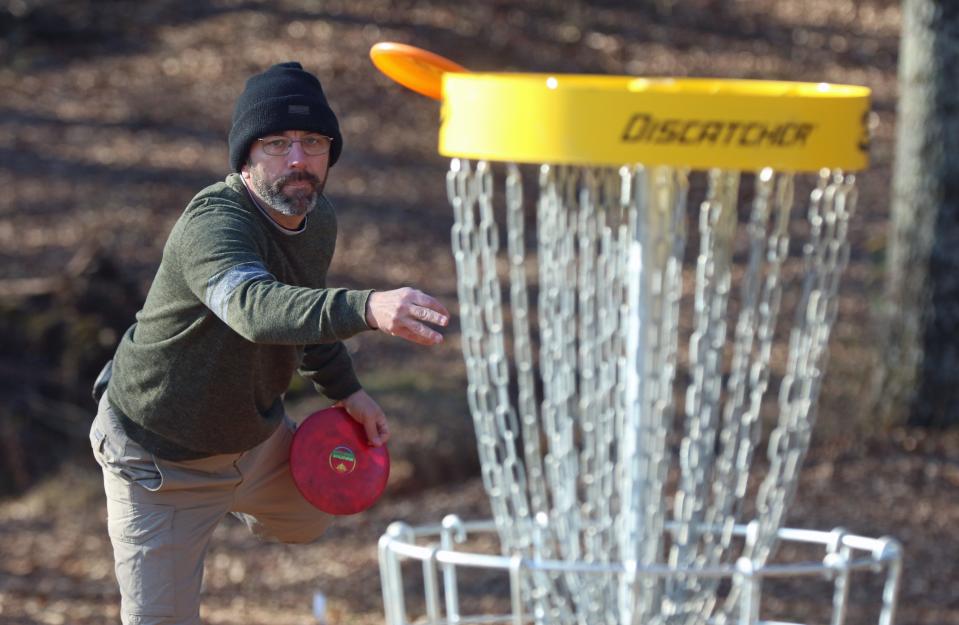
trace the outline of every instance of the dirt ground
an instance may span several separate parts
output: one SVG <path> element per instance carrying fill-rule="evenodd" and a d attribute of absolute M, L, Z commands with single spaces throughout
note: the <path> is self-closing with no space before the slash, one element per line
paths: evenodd
<path fill-rule="evenodd" d="M 173 1 L 11 0 L 0 5 L 0 225 L 0 286 L 6 295 L 31 293 L 92 248 L 109 255 L 143 294 L 156 267 L 166 233 L 190 196 L 226 172 L 226 138 L 233 101 L 247 76 L 274 62 L 296 59 L 319 75 L 344 130 L 345 149 L 327 187 L 340 219 L 340 236 L 330 284 L 352 287 L 419 286 L 455 307 L 456 283 L 448 236 L 452 220 L 442 180 L 448 163 L 436 153 L 438 105 L 397 88 L 373 69 L 366 54 L 374 42 L 391 39 L 426 47 L 476 69 L 785 79 L 863 84 L 873 89 L 877 118 L 871 168 L 860 176 L 860 205 L 850 237 L 853 245 L 817 430 L 788 525 L 828 530 L 839 525 L 858 535 L 895 537 L 905 545 L 905 566 L 898 623 L 921 625 L 959 624 L 959 540 L 959 433 L 873 427 L 862 408 L 874 354 L 873 316 L 881 284 L 895 118 L 899 10 L 892 0 L 738 0 L 557 2 L 526 0 L 461 3 L 432 0 Z M 238 523 L 226 522 L 217 530 L 207 561 L 203 618 L 209 624 L 298 625 L 313 623 L 311 602 L 316 591 L 327 596 L 330 624 L 383 623 L 376 541 L 392 520 L 433 524 L 452 511 L 468 519 L 488 515 L 468 415 L 458 326 L 454 323 L 443 346 L 426 352 L 365 334 L 350 342 L 361 379 L 392 416 L 394 470 L 387 497 L 369 512 L 337 521 L 323 540 L 307 547 L 258 544 Z M 67 444 L 69 461 L 23 495 L 0 501 L 0 625 L 118 623 L 118 602 L 98 475 L 80 440 Z M 763 617 L 819 622 L 827 590 L 783 587 L 772 598 Z M 864 575 L 848 622 L 874 622 L 878 588 Z M 501 601 L 502 584 L 495 581 L 474 587 L 476 603 Z M 302 417 L 319 404 L 299 393 L 293 412 Z M 2 376 L 15 376 L 18 355 L 4 354 Z M 94 339 L 109 348 L 116 332 L 103 330 Z"/>

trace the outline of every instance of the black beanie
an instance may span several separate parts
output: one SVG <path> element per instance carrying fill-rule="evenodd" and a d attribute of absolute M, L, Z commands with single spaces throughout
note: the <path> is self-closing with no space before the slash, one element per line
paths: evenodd
<path fill-rule="evenodd" d="M 270 134 L 291 130 L 314 131 L 333 138 L 329 159 L 330 167 L 336 162 L 341 152 L 343 143 L 337 119 L 328 104 L 319 81 L 315 76 L 304 70 L 299 62 L 288 62 L 275 65 L 264 72 L 250 77 L 236 102 L 229 138 L 230 163 L 234 171 L 239 172 L 247 159 L 251 144 L 257 139 Z"/>

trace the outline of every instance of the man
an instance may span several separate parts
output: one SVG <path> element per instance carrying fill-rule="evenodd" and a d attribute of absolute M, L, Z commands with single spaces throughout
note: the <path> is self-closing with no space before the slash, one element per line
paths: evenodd
<path fill-rule="evenodd" d="M 258 537 L 294 543 L 316 540 L 331 520 L 303 499 L 291 480 L 287 461 L 293 426 L 284 410 L 283 395 L 297 369 L 362 425 L 372 446 L 385 444 L 390 433 L 383 411 L 360 386 L 342 340 L 371 328 L 424 345 L 438 344 L 443 337 L 429 325 L 446 326 L 449 312 L 435 299 L 410 288 L 381 292 L 327 288 L 325 281 L 335 244 L 336 222 L 333 208 L 322 192 L 330 169 L 340 156 L 344 140 L 318 80 L 296 63 L 283 63 L 250 78 L 237 101 L 229 138 L 230 160 L 235 173 L 197 194 L 170 233 L 158 271 L 136 323 L 121 338 L 90 435 L 95 457 L 102 468 L 124 625 L 198 625 L 203 558 L 214 528 L 228 512 L 240 517 Z"/>

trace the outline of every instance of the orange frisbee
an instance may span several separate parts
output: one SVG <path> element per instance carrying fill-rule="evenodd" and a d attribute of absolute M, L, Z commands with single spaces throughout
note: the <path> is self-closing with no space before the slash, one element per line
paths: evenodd
<path fill-rule="evenodd" d="M 447 72 L 467 72 L 468 70 L 451 60 L 431 52 L 409 45 L 390 42 L 382 42 L 374 45 L 369 52 L 373 63 L 381 72 L 398 83 L 416 92 L 436 100 L 442 100 L 442 75 Z"/>
<path fill-rule="evenodd" d="M 344 408 L 337 406 L 318 411 L 306 418 L 295 431 L 291 446 L 289 464 L 294 483 L 304 498 L 317 508 L 330 514 L 339 515 L 355 514 L 372 506 L 383 493 L 389 476 L 390 460 L 386 446 L 376 447 L 370 445 L 363 427 L 349 415 Z"/>

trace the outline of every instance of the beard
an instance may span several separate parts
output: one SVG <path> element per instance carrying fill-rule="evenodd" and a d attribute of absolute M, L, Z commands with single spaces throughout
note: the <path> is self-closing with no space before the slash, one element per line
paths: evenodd
<path fill-rule="evenodd" d="M 318 206 L 321 194 L 325 186 L 325 181 L 307 172 L 295 172 L 286 176 L 281 176 L 271 183 L 264 178 L 257 169 L 253 168 L 250 172 L 251 176 L 251 183 L 255 192 L 269 204 L 271 208 L 284 215 L 295 217 L 303 216 L 314 210 Z M 291 182 L 309 182 L 310 188 L 295 188 L 288 193 L 284 192 L 284 187 Z"/>

